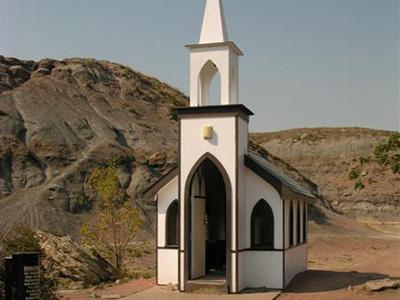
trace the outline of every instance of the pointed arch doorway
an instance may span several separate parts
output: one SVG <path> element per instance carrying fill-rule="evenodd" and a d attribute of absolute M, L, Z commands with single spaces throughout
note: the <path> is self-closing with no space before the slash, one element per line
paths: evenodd
<path fill-rule="evenodd" d="M 231 186 L 229 178 L 221 163 L 213 156 L 207 153 L 195 164 L 187 178 L 185 189 L 185 218 L 186 228 L 185 235 L 186 237 L 185 242 L 187 251 L 186 253 L 185 282 L 201 279 L 208 279 L 225 280 L 228 286 L 231 286 L 231 200 Z"/>

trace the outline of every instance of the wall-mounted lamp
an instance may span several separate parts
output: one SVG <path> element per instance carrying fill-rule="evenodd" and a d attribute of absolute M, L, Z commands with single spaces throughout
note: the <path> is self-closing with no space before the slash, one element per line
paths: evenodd
<path fill-rule="evenodd" d="M 211 126 L 205 126 L 203 129 L 203 138 L 206 140 L 211 140 L 213 137 L 213 127 Z"/>

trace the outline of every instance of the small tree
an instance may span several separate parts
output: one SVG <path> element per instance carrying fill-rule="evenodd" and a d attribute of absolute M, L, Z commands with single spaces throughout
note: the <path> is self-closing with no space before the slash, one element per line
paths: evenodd
<path fill-rule="evenodd" d="M 99 197 L 101 201 L 97 202 L 94 209 L 94 214 L 89 217 L 84 223 L 81 230 L 85 244 L 93 247 L 103 255 L 112 261 L 117 271 L 116 277 L 123 276 L 126 270 L 125 265 L 125 261 L 129 244 L 135 236 L 141 223 L 138 210 L 127 201 L 127 196 L 121 186 L 117 176 L 117 171 L 114 161 L 103 167 L 95 168 L 90 175 L 90 184 Z"/>
<path fill-rule="evenodd" d="M 388 139 L 383 141 L 376 146 L 374 152 L 376 161 L 383 166 L 389 166 L 392 170 L 394 174 L 400 174 L 400 133 L 394 133 Z"/>
<path fill-rule="evenodd" d="M 388 167 L 392 170 L 393 174 L 400 175 L 400 133 L 393 133 L 389 138 L 382 141 L 374 147 L 374 157 L 360 157 L 359 161 L 357 166 L 352 169 L 349 174 L 349 179 L 355 181 L 355 190 L 359 191 L 365 187 L 365 186 L 361 179 L 362 170 L 365 164 L 369 163 L 372 161 L 383 167 Z"/>

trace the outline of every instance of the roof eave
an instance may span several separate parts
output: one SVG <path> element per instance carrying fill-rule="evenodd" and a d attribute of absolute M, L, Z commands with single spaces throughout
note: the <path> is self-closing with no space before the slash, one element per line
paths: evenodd
<path fill-rule="evenodd" d="M 249 117 L 255 114 L 243 104 L 231 104 L 229 105 L 216 105 L 202 106 L 180 107 L 173 110 L 176 114 L 177 118 L 180 119 L 198 117 L 222 115 L 232 115 L 238 116 L 247 121 L 249 121 Z"/>
<path fill-rule="evenodd" d="M 306 194 L 301 193 L 290 188 L 290 187 L 286 185 L 285 184 L 281 195 L 283 199 L 294 199 L 298 200 L 303 201 L 309 204 L 314 204 L 318 201 L 317 200 L 315 196 L 312 196 L 312 197 Z"/>
<path fill-rule="evenodd" d="M 207 48 L 216 47 L 228 47 L 234 51 L 238 56 L 243 56 L 244 54 L 236 44 L 232 41 L 227 41 L 225 42 L 207 43 L 197 44 L 193 44 L 185 45 L 186 48 L 190 50 L 197 49 Z"/>
<path fill-rule="evenodd" d="M 255 173 L 257 175 L 273 186 L 283 199 L 293 199 L 302 200 L 310 204 L 315 203 L 316 197 L 310 195 L 293 189 L 288 185 L 283 182 L 278 178 L 271 172 L 270 172 L 249 156 L 245 154 L 245 166 Z"/>
<path fill-rule="evenodd" d="M 153 183 L 147 188 L 143 191 L 143 195 L 146 199 L 154 195 L 162 188 L 177 176 L 179 175 L 179 166 L 177 163 L 177 165 L 170 169 L 168 172 Z"/>

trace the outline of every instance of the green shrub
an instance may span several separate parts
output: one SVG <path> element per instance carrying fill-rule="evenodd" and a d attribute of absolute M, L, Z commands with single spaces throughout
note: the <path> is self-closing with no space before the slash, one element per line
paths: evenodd
<path fill-rule="evenodd" d="M 359 179 L 357 182 L 356 180 L 355 186 L 355 190 L 358 191 L 359 191 L 365 188 L 365 186 Z"/>
<path fill-rule="evenodd" d="M 371 160 L 372 159 L 368 156 L 364 157 L 366 156 L 362 156 L 359 158 L 359 162 L 361 166 L 362 166 L 370 162 Z"/>
<path fill-rule="evenodd" d="M 359 178 L 361 174 L 361 169 L 359 167 L 355 167 L 354 169 L 353 167 L 349 174 L 349 179 L 351 180 L 355 180 Z"/>
<path fill-rule="evenodd" d="M 358 166 L 352 169 L 349 174 L 349 179 L 355 181 L 355 190 L 357 191 L 361 190 L 366 186 L 361 182 L 360 178 L 364 165 L 372 161 L 385 168 L 390 168 L 395 175 L 400 175 L 400 133 L 393 133 L 389 138 L 384 140 L 377 144 L 374 148 L 374 157 L 360 157 L 358 160 Z M 374 179 L 370 177 L 368 180 L 368 184 L 372 184 L 375 183 Z"/>
<path fill-rule="evenodd" d="M 169 115 L 170 119 L 170 120 L 177 121 L 178 121 L 178 117 L 177 112 L 173 109 L 172 108 Z"/>
<path fill-rule="evenodd" d="M 375 158 L 378 163 L 383 166 L 390 166 L 394 174 L 400 174 L 400 133 L 394 133 L 388 138 L 390 139 L 385 140 L 380 143 L 375 147 L 374 152 Z"/>

